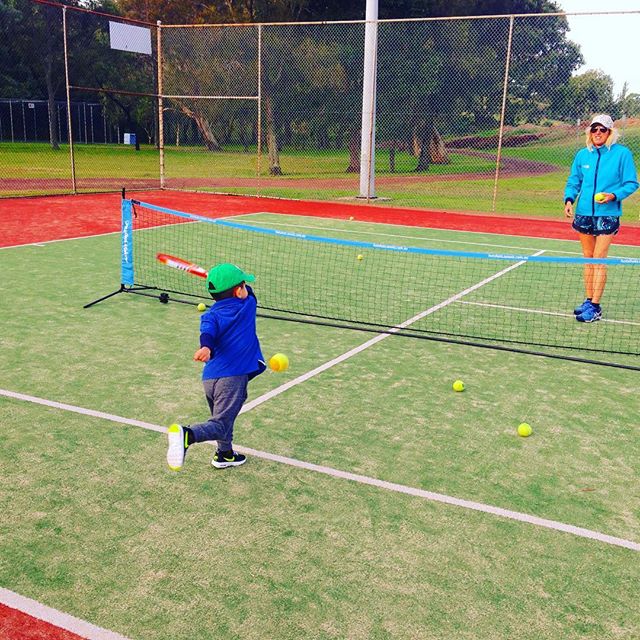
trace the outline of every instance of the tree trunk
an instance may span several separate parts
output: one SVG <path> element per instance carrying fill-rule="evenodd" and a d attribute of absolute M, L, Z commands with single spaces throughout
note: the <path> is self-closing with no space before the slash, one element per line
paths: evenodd
<path fill-rule="evenodd" d="M 205 116 L 198 112 L 192 110 L 186 105 L 181 102 L 178 102 L 180 110 L 188 117 L 193 120 L 202 136 L 206 148 L 210 151 L 222 151 L 223 149 L 213 132 L 209 123 Z"/>
<path fill-rule="evenodd" d="M 360 129 L 351 131 L 348 142 L 349 154 L 349 165 L 345 172 L 350 173 L 360 173 Z"/>
<path fill-rule="evenodd" d="M 270 175 L 282 175 L 282 170 L 280 166 L 279 151 L 276 137 L 272 98 L 267 92 L 264 96 L 266 131 L 266 136 L 269 164 L 269 171 Z"/>
<path fill-rule="evenodd" d="M 49 122 L 49 135 L 51 148 L 54 150 L 59 150 L 58 127 L 58 115 L 55 103 L 55 89 L 53 79 L 53 54 L 50 50 L 52 45 L 47 38 L 47 51 L 44 62 L 45 77 L 45 81 L 47 89 Z"/>
<path fill-rule="evenodd" d="M 433 126 L 432 130 L 432 134 L 429 140 L 429 154 L 431 163 L 438 164 L 449 164 L 450 162 L 443 140 L 437 129 Z"/>
<path fill-rule="evenodd" d="M 431 119 L 420 121 L 416 127 L 414 135 L 414 148 L 416 143 L 419 145 L 418 163 L 414 171 L 419 172 L 428 171 L 430 163 L 430 155 L 429 144 L 433 129 L 433 120 Z"/>
<path fill-rule="evenodd" d="M 443 139 L 439 132 L 433 124 L 433 120 L 420 122 L 414 129 L 412 145 L 414 154 L 418 157 L 418 163 L 415 171 L 428 171 L 430 164 L 449 164 L 450 162 Z"/>

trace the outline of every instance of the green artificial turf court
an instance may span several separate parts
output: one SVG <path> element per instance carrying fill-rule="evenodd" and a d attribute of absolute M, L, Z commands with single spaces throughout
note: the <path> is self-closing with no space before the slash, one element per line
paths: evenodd
<path fill-rule="evenodd" d="M 254 456 L 242 468 L 216 472 L 208 463 L 214 448 L 203 444 L 189 450 L 184 471 L 176 475 L 166 468 L 164 435 L 118 421 L 117 416 L 161 426 L 204 419 L 206 411 L 197 364 L 190 360 L 197 345 L 199 315 L 194 307 L 123 294 L 85 310 L 82 305 L 118 287 L 120 235 L 112 235 L 2 249 L 0 255 L 6 286 L 0 301 L 3 322 L 0 388 L 114 415 L 110 421 L 1 396 L 3 489 L 0 493 L 0 585 L 135 640 L 235 638 L 613 639 L 638 637 L 640 566 L 636 550 L 327 475 Z M 265 401 L 238 417 L 235 443 L 259 451 L 544 518 L 640 543 L 640 498 L 635 488 L 640 458 L 638 372 L 391 336 Z M 371 340 L 373 334 L 259 318 L 258 329 L 265 356 L 284 351 L 292 363 L 287 373 L 264 373 L 249 385 L 251 401 Z M 308 219 L 317 233 L 404 238 L 403 244 L 424 243 L 533 252 L 542 248 L 568 253 L 578 250 L 575 243 Z M 301 218 L 259 215 L 239 219 L 300 229 Z M 524 420 L 534 426 L 531 438 L 518 438 L 515 428 Z M 638 255 L 629 247 L 615 247 L 612 255 Z M 466 381 L 463 394 L 450 389 L 455 378 Z M 254 287 L 260 300 L 260 275 Z"/>

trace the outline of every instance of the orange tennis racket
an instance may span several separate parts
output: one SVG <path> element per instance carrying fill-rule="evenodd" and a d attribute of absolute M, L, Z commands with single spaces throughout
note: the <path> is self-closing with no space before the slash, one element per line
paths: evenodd
<path fill-rule="evenodd" d="M 177 269 L 198 277 L 207 278 L 208 273 L 204 268 L 194 263 L 172 255 L 162 253 L 158 253 L 155 258 L 163 264 L 169 267 Z"/>

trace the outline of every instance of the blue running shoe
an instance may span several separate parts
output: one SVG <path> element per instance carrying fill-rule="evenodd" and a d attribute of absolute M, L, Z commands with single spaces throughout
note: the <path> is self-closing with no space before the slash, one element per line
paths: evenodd
<path fill-rule="evenodd" d="M 601 308 L 597 308 L 591 304 L 585 311 L 576 317 L 577 322 L 582 322 L 589 323 L 597 321 L 601 319 L 602 313 Z"/>
<path fill-rule="evenodd" d="M 573 312 L 575 316 L 581 315 L 583 313 L 591 306 L 592 306 L 592 301 L 589 299 L 585 299 L 585 301 L 577 307 L 575 308 Z"/>

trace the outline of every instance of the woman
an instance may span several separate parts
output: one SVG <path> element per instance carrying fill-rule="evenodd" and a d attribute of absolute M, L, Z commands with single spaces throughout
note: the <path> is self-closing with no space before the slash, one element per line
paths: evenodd
<path fill-rule="evenodd" d="M 616 143 L 619 135 L 610 116 L 605 113 L 594 116 L 586 133 L 586 148 L 580 150 L 575 156 L 565 190 L 565 216 L 573 219 L 572 227 L 578 232 L 584 258 L 606 258 L 614 235 L 618 233 L 622 200 L 634 193 L 639 186 L 632 154 L 625 146 Z M 603 315 L 600 303 L 606 283 L 606 264 L 584 264 L 585 301 L 574 310 L 577 322 L 595 322 Z M 575 215 L 573 205 L 576 200 Z"/>

